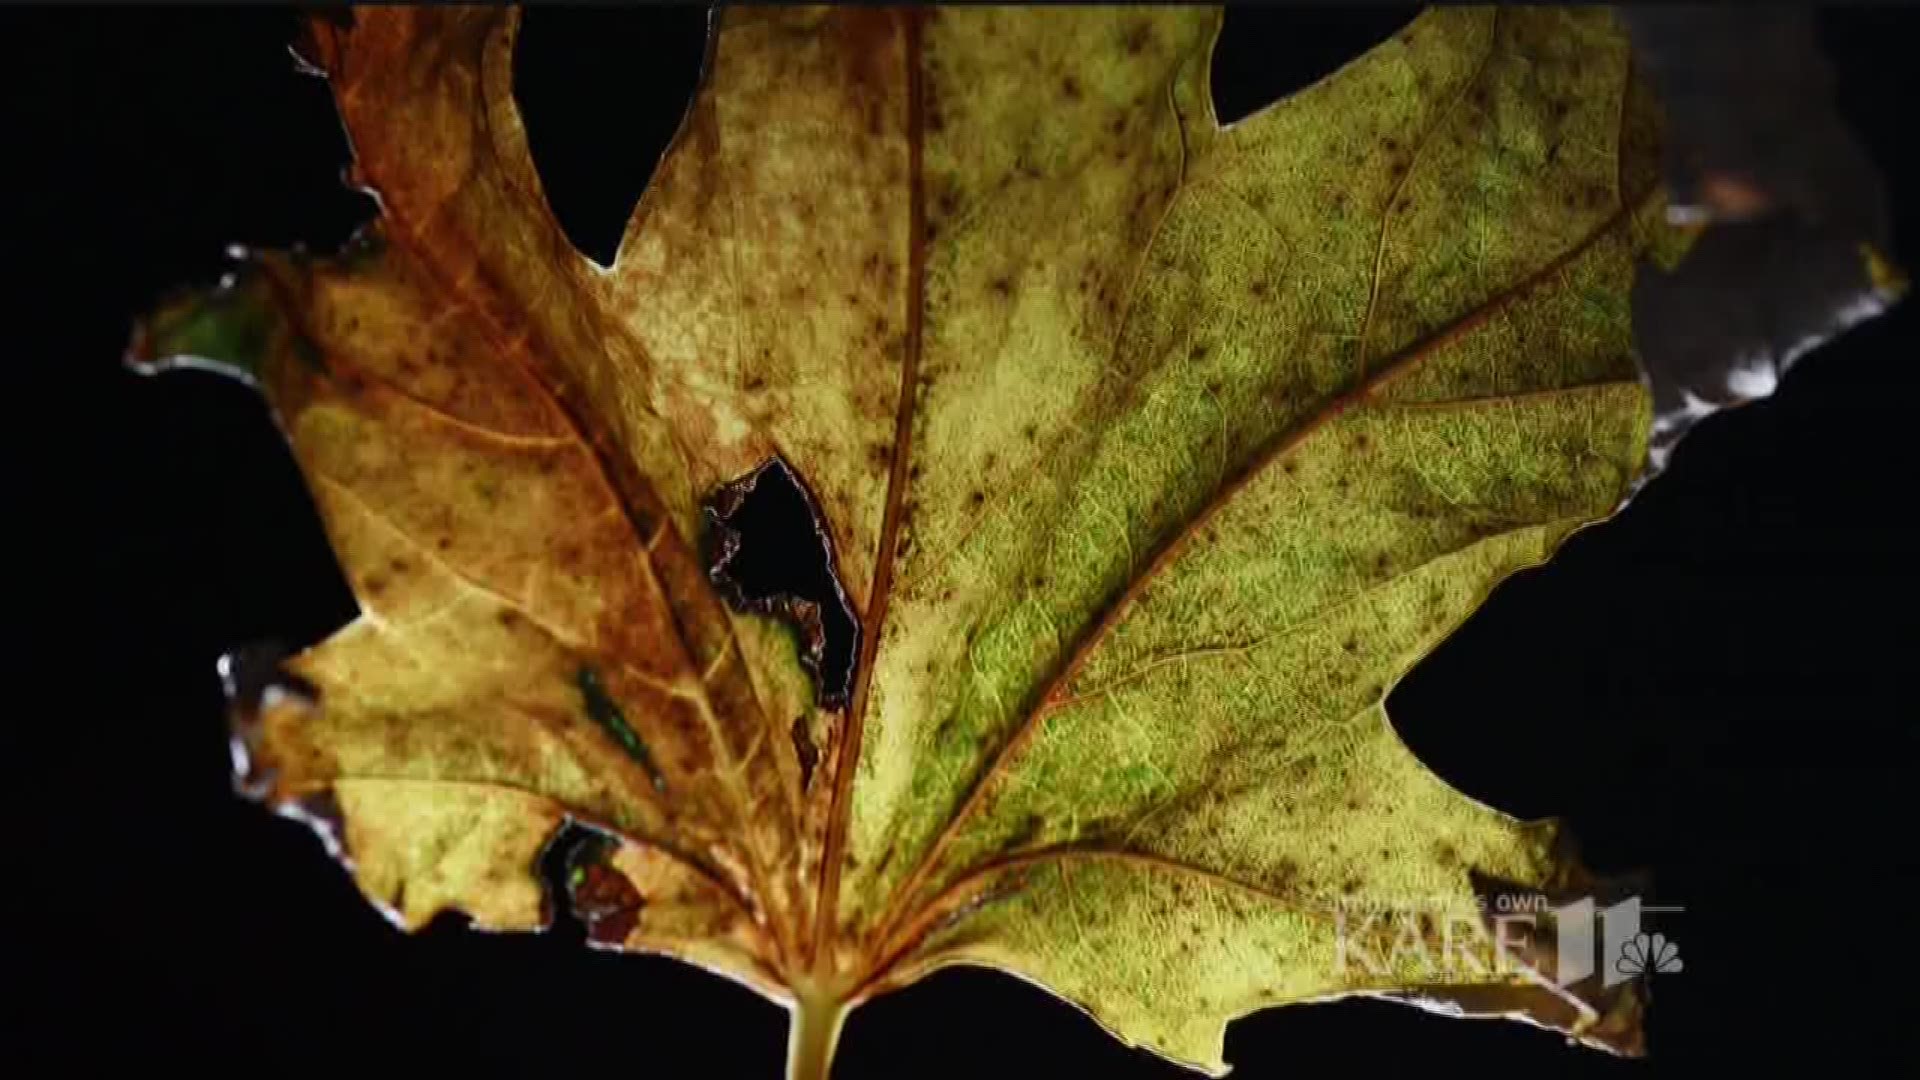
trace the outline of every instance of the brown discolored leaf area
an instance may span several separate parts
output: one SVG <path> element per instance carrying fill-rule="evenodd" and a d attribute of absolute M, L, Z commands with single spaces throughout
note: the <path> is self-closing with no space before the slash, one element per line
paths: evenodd
<path fill-rule="evenodd" d="M 356 248 L 326 260 L 258 252 L 226 286 L 166 305 L 138 333 L 135 363 L 217 362 L 258 384 L 287 435 L 362 608 L 353 624 L 276 668 L 234 668 L 245 791 L 322 827 L 368 897 L 409 929 L 451 909 L 490 929 L 539 929 L 550 917 L 535 865 L 563 828 L 587 829 L 565 896 L 599 944 L 676 956 L 742 981 L 794 1009 L 790 1076 L 824 1076 L 846 1010 L 950 963 L 991 965 L 1050 987 L 1127 1041 L 1217 1075 L 1227 1021 L 1268 1005 L 1368 993 L 1453 1012 L 1518 1016 L 1623 1053 L 1641 1048 L 1639 984 L 1560 983 L 1541 929 L 1479 966 L 1433 968 L 1398 942 L 1445 949 L 1461 926 L 1486 942 L 1492 894 L 1567 899 L 1604 894 L 1555 822 L 1519 822 L 1449 789 L 1399 743 L 1383 709 L 1388 689 L 1510 573 L 1543 561 L 1570 532 L 1615 510 L 1645 470 L 1650 410 L 1633 358 L 1629 295 L 1641 259 L 1680 260 L 1689 240 L 1661 215 L 1658 115 L 1606 10 L 1436 10 L 1318 85 L 1226 128 L 1213 118 L 1207 74 L 1215 9 L 725 9 L 700 91 L 608 269 L 576 253 L 548 212 L 510 93 L 515 13 L 492 8 L 378 8 L 311 24 L 311 61 L 328 75 L 379 217 Z M 728 522 L 773 479 L 803 497 L 829 584 L 812 595 L 749 596 Z M 855 625 L 858 652 L 838 667 L 821 650 L 830 608 Z M 1388 925 L 1347 916 L 1414 900 L 1420 918 Z"/>

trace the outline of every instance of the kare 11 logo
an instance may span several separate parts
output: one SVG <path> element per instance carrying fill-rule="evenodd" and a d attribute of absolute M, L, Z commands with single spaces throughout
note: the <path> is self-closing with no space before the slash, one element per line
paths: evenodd
<path fill-rule="evenodd" d="M 1481 898 L 1477 910 L 1410 904 L 1356 908 L 1347 904 L 1336 905 L 1335 973 L 1358 972 L 1368 976 L 1415 975 L 1443 981 L 1470 980 L 1473 976 L 1538 972 L 1564 987 L 1598 976 L 1603 988 L 1685 970 L 1678 943 L 1667 932 L 1650 928 L 1654 917 L 1684 913 L 1683 906 L 1647 904 L 1637 895 L 1603 906 L 1591 897 L 1555 904 L 1540 894 L 1504 893 Z M 1545 928 L 1551 928 L 1553 967 L 1546 968 Z"/>

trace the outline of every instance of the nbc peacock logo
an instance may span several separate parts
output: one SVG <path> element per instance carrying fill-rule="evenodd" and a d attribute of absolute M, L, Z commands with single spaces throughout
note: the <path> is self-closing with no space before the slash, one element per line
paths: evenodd
<path fill-rule="evenodd" d="M 1677 944 L 1668 939 L 1665 934 L 1656 932 L 1651 934 L 1643 932 L 1624 942 L 1614 967 L 1618 973 L 1632 977 L 1645 977 L 1655 974 L 1672 974 L 1681 972 L 1684 968 Z"/>

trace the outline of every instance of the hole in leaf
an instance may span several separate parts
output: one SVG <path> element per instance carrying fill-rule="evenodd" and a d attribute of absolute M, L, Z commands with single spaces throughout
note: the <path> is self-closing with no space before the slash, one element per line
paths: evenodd
<path fill-rule="evenodd" d="M 533 8 L 525 11 L 516 46 L 513 87 L 534 162 L 555 218 L 576 248 L 602 266 L 611 266 L 633 208 L 680 123 L 697 83 L 706 47 L 707 10 L 702 6 L 662 6 L 612 9 Z"/>
<path fill-rule="evenodd" d="M 594 841 L 598 834 L 568 817 L 552 834 L 541 849 L 535 865 L 536 876 L 542 885 L 543 904 L 548 924 L 546 932 L 565 944 L 574 945 L 584 942 L 586 934 L 584 923 L 574 908 L 568 886 L 569 878 L 583 848 Z"/>
<path fill-rule="evenodd" d="M 1304 8 L 1226 5 L 1225 20 L 1212 55 L 1211 88 L 1217 119 L 1224 125 L 1238 121 L 1274 101 L 1312 85 L 1403 29 L 1419 13 L 1419 7 L 1383 6 Z"/>
<path fill-rule="evenodd" d="M 710 579 L 733 607 L 779 618 L 800 634 L 800 660 L 812 676 L 823 708 L 843 707 L 850 692 L 859 631 L 857 620 L 837 577 L 831 540 L 814 498 L 783 459 L 775 456 L 740 478 L 720 486 L 705 504 L 711 529 L 708 563 Z"/>
<path fill-rule="evenodd" d="M 609 835 L 569 818 L 558 827 L 542 849 L 535 866 L 549 920 L 548 932 L 567 946 L 588 942 L 613 945 L 624 943 L 640 916 L 646 902 L 628 878 L 608 862 L 617 844 Z"/>

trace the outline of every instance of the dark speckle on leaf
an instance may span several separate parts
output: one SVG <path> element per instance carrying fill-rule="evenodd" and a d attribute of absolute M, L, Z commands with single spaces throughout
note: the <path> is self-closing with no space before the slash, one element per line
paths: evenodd
<path fill-rule="evenodd" d="M 645 743 L 628 722 L 623 711 L 607 691 L 598 672 L 592 666 L 582 666 L 576 674 L 576 686 L 581 694 L 587 715 L 619 744 L 624 751 L 647 771 L 651 784 L 656 791 L 665 792 L 666 782 Z"/>

